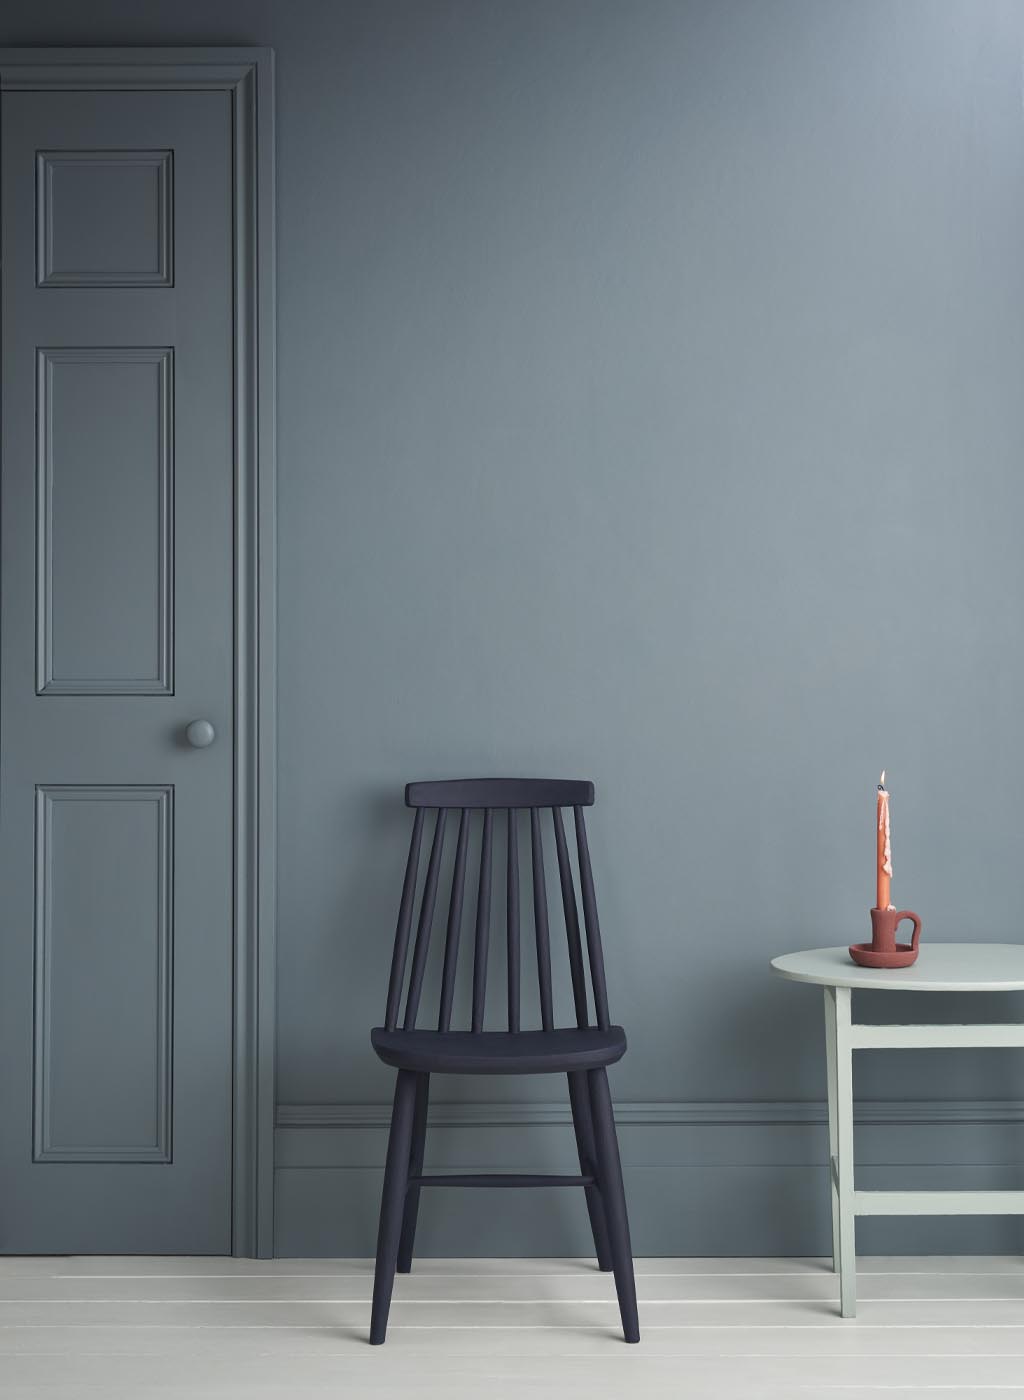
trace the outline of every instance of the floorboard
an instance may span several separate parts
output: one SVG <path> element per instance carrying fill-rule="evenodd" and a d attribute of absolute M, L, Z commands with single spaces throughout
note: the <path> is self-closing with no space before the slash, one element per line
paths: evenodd
<path fill-rule="evenodd" d="M 826 1260 L 648 1259 L 636 1262 L 643 1338 L 639 1348 L 622 1343 L 612 1281 L 586 1260 L 423 1260 L 397 1281 L 388 1343 L 381 1349 L 367 1345 L 371 1260 L 230 1260 L 218 1258 L 0 1258 L 0 1394 L 7 1400 L 320 1400 L 343 1394 L 357 1400 L 590 1400 L 600 1397 L 779 1400 L 816 1396 L 827 1400 L 911 1396 L 950 1400 L 1024 1394 L 1024 1259 L 1001 1257 L 861 1258 L 859 1316 L 844 1323 L 836 1314 L 837 1285 Z"/>

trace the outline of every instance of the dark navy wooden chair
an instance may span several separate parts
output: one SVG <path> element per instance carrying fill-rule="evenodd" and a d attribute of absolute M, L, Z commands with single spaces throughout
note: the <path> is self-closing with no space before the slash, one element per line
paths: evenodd
<path fill-rule="evenodd" d="M 370 1339 L 375 1345 L 384 1342 L 395 1273 L 410 1270 L 421 1187 L 437 1186 L 502 1187 L 580 1186 L 584 1188 L 599 1268 L 613 1271 L 625 1339 L 637 1343 L 639 1328 L 627 1213 L 606 1066 L 620 1059 L 627 1048 L 624 1030 L 610 1021 L 599 926 L 584 814 L 595 798 L 592 782 L 558 780 L 476 779 L 409 784 L 405 798 L 415 815 L 396 933 L 384 1025 L 371 1031 L 372 1045 L 379 1057 L 398 1071 L 381 1203 Z M 423 1175 L 429 1080 L 431 1074 L 566 1074 L 580 1166 L 580 1175 Z M 507 1030 L 484 1030 L 496 826 L 505 843 Z M 544 825 L 553 829 L 576 1025 L 556 1028 L 544 854 Z M 521 986 L 519 813 L 529 812 L 533 919 L 541 1029 L 521 1027 Z M 442 867 L 446 832 L 458 816 L 436 1023 L 428 1030 L 417 1025 Z M 470 1029 L 451 1028 L 471 831 L 478 848 Z M 426 812 L 435 812 L 430 853 L 415 925 L 411 964 L 406 976 Z M 586 943 L 585 955 L 562 808 L 572 808 Z M 591 1019 L 586 970 L 589 965 L 594 1015 Z"/>

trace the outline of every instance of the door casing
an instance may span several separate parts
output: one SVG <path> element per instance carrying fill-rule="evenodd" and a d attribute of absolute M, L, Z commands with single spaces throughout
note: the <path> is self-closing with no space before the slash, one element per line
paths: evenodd
<path fill-rule="evenodd" d="M 275 1032 L 276 805 L 275 800 L 276 576 L 274 61 L 271 48 L 0 48 L 0 90 L 65 91 L 155 90 L 215 90 L 229 94 L 232 114 L 233 189 L 234 499 L 233 1028 L 232 1254 L 239 1256 L 273 1256 L 273 1159 Z"/>

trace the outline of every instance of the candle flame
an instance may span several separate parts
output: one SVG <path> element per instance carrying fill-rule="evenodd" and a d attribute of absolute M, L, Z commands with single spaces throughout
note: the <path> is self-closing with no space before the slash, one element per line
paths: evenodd
<path fill-rule="evenodd" d="M 885 779 L 886 773 L 884 768 L 881 773 L 879 783 L 879 787 L 884 789 L 885 783 Z"/>

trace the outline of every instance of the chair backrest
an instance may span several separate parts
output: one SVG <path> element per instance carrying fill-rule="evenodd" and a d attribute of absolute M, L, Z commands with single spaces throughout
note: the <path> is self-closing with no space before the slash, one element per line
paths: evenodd
<path fill-rule="evenodd" d="M 395 938 L 386 1011 L 386 1028 L 398 1028 L 414 914 L 416 928 L 402 1025 L 407 1031 L 416 1027 L 433 926 L 450 813 L 460 813 L 450 883 L 437 1030 L 449 1031 L 451 1023 L 467 881 L 467 857 L 472 823 L 479 823 L 479 857 L 475 899 L 471 1031 L 483 1031 L 491 921 L 492 873 L 496 825 L 503 826 L 506 851 L 505 932 L 508 1031 L 520 1031 L 521 987 L 519 813 L 529 811 L 532 902 L 541 1027 L 549 1031 L 555 1026 L 548 902 L 545 878 L 543 825 L 549 820 L 553 829 L 576 1023 L 581 1028 L 589 1025 L 587 981 L 575 886 L 561 809 L 572 808 L 587 954 L 596 1024 L 604 1030 L 610 1023 L 599 925 L 583 809 L 595 801 L 592 782 L 536 779 L 472 779 L 408 784 L 405 803 L 416 810 Z M 419 863 L 426 813 L 432 810 L 435 816 L 428 864 L 416 912 Z"/>

